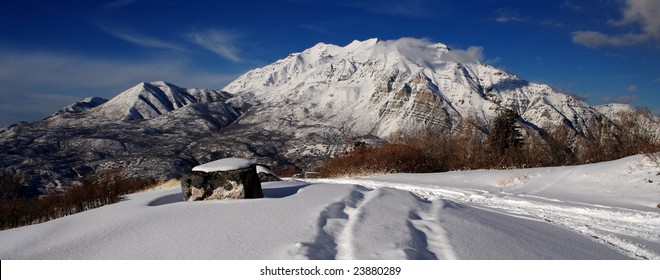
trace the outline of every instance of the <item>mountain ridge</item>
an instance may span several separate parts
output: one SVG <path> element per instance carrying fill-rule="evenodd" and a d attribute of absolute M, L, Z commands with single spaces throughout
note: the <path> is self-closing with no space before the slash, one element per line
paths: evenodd
<path fill-rule="evenodd" d="M 19 175 L 32 178 L 25 184 L 39 188 L 46 193 L 56 191 L 90 174 L 121 169 L 128 176 L 145 176 L 158 179 L 177 177 L 196 165 L 223 157 L 246 157 L 283 168 L 315 168 L 322 160 L 346 151 L 356 140 L 379 144 L 396 132 L 431 126 L 448 128 L 452 132 L 463 120 L 470 119 L 487 131 L 491 120 L 503 109 L 512 109 L 521 116 L 521 125 L 529 133 L 536 133 L 546 127 L 566 125 L 577 134 L 587 134 L 590 122 L 611 119 L 616 112 L 632 108 L 618 105 L 592 107 L 583 101 L 557 91 L 547 85 L 528 82 L 497 68 L 481 63 L 478 50 L 452 50 L 443 44 L 421 39 L 404 38 L 388 41 L 373 39 L 352 42 L 345 47 L 321 43 L 301 52 L 291 54 L 266 66 L 249 71 L 220 90 L 184 88 L 162 81 L 137 84 L 111 99 L 89 98 L 65 107 L 42 121 L 16 124 L 0 130 L 2 175 Z"/>
<path fill-rule="evenodd" d="M 526 120 L 541 127 L 555 125 L 567 122 L 581 133 L 587 123 L 583 116 L 591 118 L 600 114 L 582 101 L 556 91 L 547 85 L 531 83 L 494 67 L 482 64 L 469 54 L 461 50 L 452 51 L 444 45 L 417 39 L 406 38 L 393 41 L 382 41 L 375 39 L 364 41 L 355 41 L 344 47 L 327 44 L 319 44 L 300 53 L 292 54 L 267 66 L 249 71 L 222 89 L 237 95 L 229 101 L 238 104 L 267 104 L 277 107 L 287 105 L 288 100 L 301 100 L 305 107 L 323 115 L 351 116 L 337 122 L 334 127 L 340 130 L 347 129 L 348 134 L 373 134 L 382 138 L 404 128 L 430 124 L 454 126 L 458 120 L 469 117 L 484 122 L 492 118 L 503 108 L 513 109 Z M 300 123 L 311 123 L 315 115 L 305 111 L 289 113 L 286 117 Z M 264 112 L 272 120 L 279 120 L 278 115 Z M 338 104 L 340 110 L 329 108 Z M 325 119 L 321 118 L 318 123 L 325 123 Z"/>

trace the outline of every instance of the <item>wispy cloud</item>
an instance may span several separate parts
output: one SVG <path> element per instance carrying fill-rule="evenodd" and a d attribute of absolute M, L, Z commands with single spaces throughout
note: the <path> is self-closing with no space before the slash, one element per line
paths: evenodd
<path fill-rule="evenodd" d="M 628 90 L 628 92 L 632 94 L 637 93 L 638 89 L 636 85 L 630 85 L 627 90 Z"/>
<path fill-rule="evenodd" d="M 471 46 L 466 50 L 454 49 L 441 55 L 441 59 L 448 61 L 460 63 L 481 63 L 484 59 L 483 48 L 476 46 Z"/>
<path fill-rule="evenodd" d="M 431 67 L 435 66 L 428 64 L 437 59 L 438 52 L 437 45 L 428 38 L 421 38 L 423 39 L 405 37 L 395 40 L 391 40 L 386 42 L 388 46 L 392 46 L 407 59 L 421 65 L 428 65 Z M 483 49 L 482 47 L 472 46 L 466 50 L 456 49 L 451 49 L 450 51 L 441 53 L 439 59 L 444 62 L 469 63 L 479 63 L 484 60 Z M 380 46 L 385 47 L 385 45 Z"/>
<path fill-rule="evenodd" d="M 516 9 L 502 8 L 495 10 L 496 16 L 495 21 L 500 23 L 521 22 L 526 22 L 527 20 L 524 16 L 520 15 L 520 11 Z"/>
<path fill-rule="evenodd" d="M 173 43 L 167 42 L 160 39 L 155 38 L 144 35 L 116 29 L 108 27 L 108 24 L 98 24 L 99 28 L 108 34 L 119 39 L 129 42 L 142 47 L 164 49 L 176 51 L 185 51 L 185 48 Z"/>
<path fill-rule="evenodd" d="M 236 45 L 236 41 L 240 36 L 234 33 L 217 29 L 207 29 L 207 30 L 192 32 L 186 36 L 190 41 L 222 57 L 235 62 L 241 61 L 241 57 L 239 55 L 239 49 Z"/>
<path fill-rule="evenodd" d="M 620 47 L 631 46 L 636 45 L 643 42 L 648 41 L 649 37 L 644 34 L 627 34 L 615 36 L 609 36 L 599 32 L 595 31 L 576 31 L 572 33 L 572 41 L 577 44 L 585 46 L 591 48 L 597 48 L 605 46 L 611 46 Z"/>
<path fill-rule="evenodd" d="M 526 21 L 521 18 L 516 16 L 505 16 L 503 15 L 496 18 L 495 21 L 500 23 L 519 22 L 523 22 Z"/>
<path fill-rule="evenodd" d="M 484 62 L 485 63 L 491 65 L 497 64 L 501 62 L 503 59 L 500 57 L 494 57 L 496 58 L 489 59 Z"/>
<path fill-rule="evenodd" d="M 639 26 L 641 30 L 637 33 L 633 33 L 609 35 L 596 31 L 576 31 L 572 33 L 574 43 L 593 48 L 597 48 L 605 46 L 612 46 L 619 47 L 636 45 L 650 41 L 660 41 L 660 6 L 660 1 L 654 0 L 625 0 L 626 5 L 622 10 L 622 18 L 619 20 L 611 20 L 607 22 L 611 25 L 618 26 Z"/>
<path fill-rule="evenodd" d="M 97 89 L 112 87 L 122 88 L 128 85 L 144 81 L 165 80 L 179 83 L 183 86 L 192 85 L 202 87 L 219 88 L 237 76 L 233 74 L 213 73 L 199 71 L 184 59 L 162 59 L 156 58 L 148 60 L 123 60 L 101 59 L 78 55 L 74 55 L 50 52 L 25 52 L 13 50 L 0 50 L 0 64 L 13 66 L 0 68 L 0 82 L 3 96 L 9 84 L 18 89 L 23 86 L 34 87 L 40 87 L 57 89 L 62 88 Z"/>

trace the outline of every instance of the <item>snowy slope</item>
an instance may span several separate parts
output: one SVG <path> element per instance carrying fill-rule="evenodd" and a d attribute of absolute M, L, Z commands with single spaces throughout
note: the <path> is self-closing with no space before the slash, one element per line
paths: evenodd
<path fill-rule="evenodd" d="M 145 121 L 142 126 L 164 129 L 179 129 L 185 126 L 200 131 L 224 127 L 230 124 L 241 114 L 226 102 L 232 95 L 218 90 L 190 88 L 182 88 L 170 83 L 161 81 L 146 83 L 140 83 L 120 93 L 110 100 L 98 98 L 86 99 L 75 103 L 61 110 L 44 120 L 43 124 L 54 127 L 92 127 L 102 124 L 113 124 L 119 126 L 134 122 Z"/>
<path fill-rule="evenodd" d="M 88 109 L 96 107 L 108 101 L 107 99 L 98 97 L 87 97 L 80 101 L 74 103 L 59 110 L 50 116 L 54 116 L 66 113 L 76 113 L 84 111 Z"/>
<path fill-rule="evenodd" d="M 104 116 L 111 119 L 128 121 L 152 119 L 190 104 L 198 103 L 197 99 L 190 91 L 162 81 L 148 83 L 141 83 L 121 93 L 93 111 L 94 115 Z M 218 95 L 222 94 L 218 92 L 214 93 Z"/>
<path fill-rule="evenodd" d="M 546 85 L 527 82 L 502 70 L 480 63 L 475 55 L 470 55 L 469 51 L 451 50 L 442 44 L 420 39 L 404 38 L 398 40 L 386 41 L 371 39 L 364 41 L 355 41 L 344 47 L 321 43 L 300 53 L 295 53 L 264 67 L 250 71 L 228 85 L 222 90 L 238 95 L 231 101 L 238 105 L 253 105 L 253 113 L 240 119 L 241 123 L 264 126 L 269 129 L 288 129 L 292 124 L 301 127 L 302 132 L 311 128 L 351 135 L 371 135 L 385 137 L 399 130 L 429 124 L 453 127 L 460 119 L 471 118 L 487 124 L 503 106 L 517 111 L 523 118 L 539 127 L 568 124 L 581 131 L 587 122 L 600 113 L 583 102 L 572 97 L 558 92 Z"/>
<path fill-rule="evenodd" d="M 178 188 L 154 190 L 131 195 L 125 201 L 44 223 L 0 232 L 0 259 L 352 259 L 660 259 L 660 210 L 653 205 L 660 202 L 659 170 L 657 164 L 640 155 L 616 161 L 582 166 L 498 171 L 473 171 L 432 174 L 394 174 L 370 178 L 272 182 L 263 184 L 266 199 L 183 202 Z"/>

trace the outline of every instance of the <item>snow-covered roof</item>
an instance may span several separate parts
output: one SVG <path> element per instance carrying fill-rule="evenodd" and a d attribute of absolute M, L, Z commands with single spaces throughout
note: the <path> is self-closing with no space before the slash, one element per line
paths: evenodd
<path fill-rule="evenodd" d="M 210 172 L 221 171 L 235 170 L 239 169 L 246 168 L 254 164 L 255 163 L 250 160 L 242 158 L 225 158 L 200 165 L 196 166 L 191 170 L 196 171 Z"/>

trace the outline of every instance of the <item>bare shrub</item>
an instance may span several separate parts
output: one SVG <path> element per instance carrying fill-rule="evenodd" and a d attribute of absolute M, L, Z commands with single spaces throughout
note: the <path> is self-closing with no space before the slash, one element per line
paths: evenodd
<path fill-rule="evenodd" d="M 80 186 L 73 187 L 62 193 L 39 198 L 16 198 L 10 201 L 3 201 L 0 205 L 0 229 L 6 229 L 38 223 L 84 211 L 120 201 L 127 194 L 147 189 L 153 186 L 155 180 L 150 180 L 129 178 L 125 178 L 119 170 L 112 172 L 108 172 L 86 177 Z"/>
<path fill-rule="evenodd" d="M 279 177 L 281 178 L 284 177 L 293 177 L 293 176 L 302 172 L 302 169 L 294 165 L 288 165 L 281 167 L 283 166 L 276 165 L 271 168 L 271 171 Z"/>
<path fill-rule="evenodd" d="M 427 127 L 393 135 L 384 146 L 372 148 L 358 143 L 350 153 L 324 162 L 320 169 L 322 176 L 345 176 L 395 172 L 434 172 L 454 170 L 493 168 L 521 168 L 580 164 L 610 160 L 636 154 L 658 152 L 660 147 L 657 125 L 648 111 L 622 112 L 615 120 L 603 118 L 593 120 L 583 132 L 579 132 L 566 125 L 535 130 L 529 129 L 523 137 L 515 113 L 504 111 L 494 120 L 490 130 L 490 134 L 486 134 L 482 125 L 468 118 L 454 128 L 438 127 Z"/>
<path fill-rule="evenodd" d="M 413 146 L 401 144 L 386 144 L 376 148 L 372 148 L 365 145 L 359 145 L 348 154 L 330 159 L 323 163 L 319 169 L 320 175 L 324 177 L 337 176 L 347 176 L 366 175 L 399 172 L 405 172 L 414 173 L 435 171 L 436 165 L 431 157 L 423 151 Z"/>

